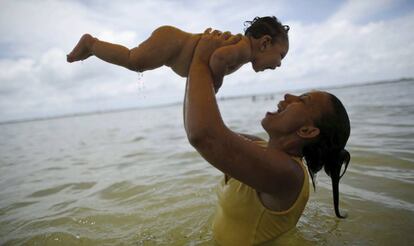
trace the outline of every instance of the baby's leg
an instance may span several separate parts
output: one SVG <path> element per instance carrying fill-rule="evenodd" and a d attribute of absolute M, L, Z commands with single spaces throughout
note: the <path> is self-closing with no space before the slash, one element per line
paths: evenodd
<path fill-rule="evenodd" d="M 130 50 L 125 47 L 120 45 L 98 40 L 87 34 L 83 36 L 73 51 L 68 56 L 68 62 L 71 62 L 88 58 L 90 55 L 94 55 L 104 61 L 114 64 L 119 65 L 134 71 L 142 72 L 146 70 L 154 69 L 166 64 L 176 52 L 178 47 L 172 42 L 167 39 L 165 39 L 167 30 L 163 27 L 161 27 L 154 31 L 151 36 L 137 47 Z M 91 37 L 94 41 L 89 41 Z"/>

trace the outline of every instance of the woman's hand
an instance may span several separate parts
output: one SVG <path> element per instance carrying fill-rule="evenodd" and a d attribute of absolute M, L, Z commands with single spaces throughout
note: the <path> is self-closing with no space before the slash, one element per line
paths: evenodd
<path fill-rule="evenodd" d="M 239 36 L 232 36 L 230 32 L 225 32 L 223 33 L 217 30 L 212 31 L 212 29 L 208 27 L 204 32 L 196 47 L 193 59 L 199 59 L 202 63 L 208 64 L 211 55 L 216 49 L 220 47 L 234 44 L 240 41 L 241 37 Z"/>

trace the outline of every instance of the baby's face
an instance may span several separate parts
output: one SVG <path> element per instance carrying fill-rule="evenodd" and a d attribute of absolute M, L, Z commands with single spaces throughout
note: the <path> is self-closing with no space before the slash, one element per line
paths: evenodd
<path fill-rule="evenodd" d="M 272 69 L 273 71 L 276 67 L 280 67 L 282 59 L 285 57 L 288 51 L 289 47 L 288 43 L 284 42 L 277 42 L 272 45 L 267 47 L 257 55 L 255 60 L 253 62 L 252 60 L 252 65 L 255 72 L 263 71 L 267 69 Z"/>

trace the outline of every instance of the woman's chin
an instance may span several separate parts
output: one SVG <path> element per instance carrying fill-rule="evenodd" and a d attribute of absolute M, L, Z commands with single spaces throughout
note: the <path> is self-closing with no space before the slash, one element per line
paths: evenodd
<path fill-rule="evenodd" d="M 266 113 L 266 116 L 261 120 L 261 124 L 263 128 L 267 133 L 268 131 L 268 126 L 267 128 L 268 124 L 268 118 Z"/>

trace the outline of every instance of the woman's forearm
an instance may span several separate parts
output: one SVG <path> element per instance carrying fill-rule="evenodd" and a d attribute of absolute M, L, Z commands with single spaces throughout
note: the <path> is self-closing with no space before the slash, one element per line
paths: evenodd
<path fill-rule="evenodd" d="M 196 47 L 190 67 L 186 87 L 184 107 L 184 119 L 186 132 L 191 144 L 198 149 L 204 148 L 214 141 L 218 140 L 225 135 L 228 130 L 221 117 L 214 93 L 213 84 L 213 77 L 209 65 L 210 58 L 214 51 L 220 47 L 232 45 L 239 40 L 229 39 L 229 33 L 222 33 L 216 30 L 212 31 L 209 27 L 203 34 Z"/>
<path fill-rule="evenodd" d="M 191 143 L 197 142 L 207 136 L 213 135 L 225 126 L 224 125 L 217 104 L 213 87 L 213 78 L 209 66 L 204 62 L 195 57 L 190 67 L 186 88 L 184 107 L 184 122 L 187 135 Z"/>

